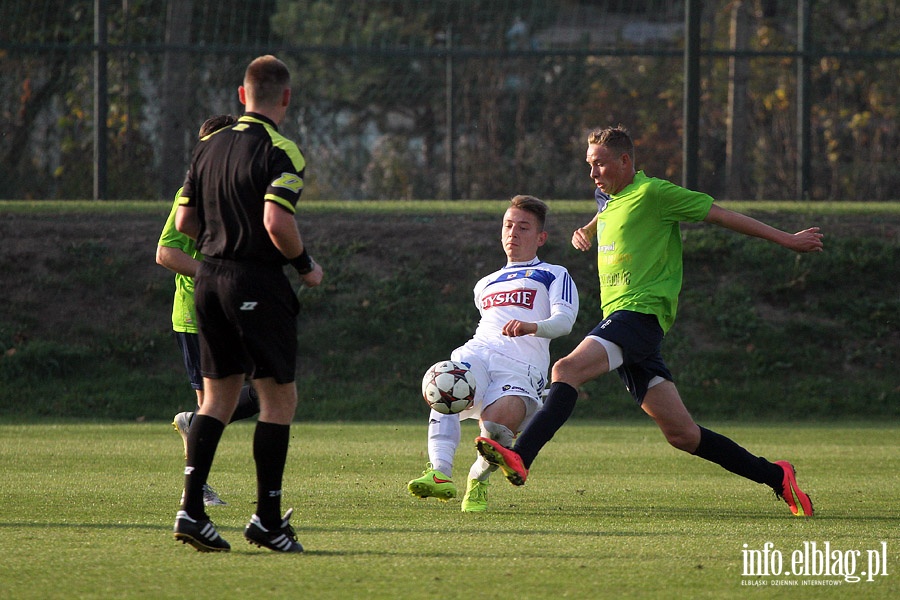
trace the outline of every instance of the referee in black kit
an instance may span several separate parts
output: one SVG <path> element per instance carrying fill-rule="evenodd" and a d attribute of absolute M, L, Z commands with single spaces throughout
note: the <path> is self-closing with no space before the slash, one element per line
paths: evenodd
<path fill-rule="evenodd" d="M 257 474 L 257 509 L 243 533 L 249 542 L 279 552 L 303 552 L 289 521 L 292 509 L 281 516 L 282 481 L 288 449 L 290 428 L 297 402 L 295 379 L 298 302 L 283 268 L 288 263 L 295 267 L 306 287 L 320 285 L 324 272 L 306 251 L 293 214 L 304 185 L 305 159 L 295 143 L 278 134 L 277 125 L 283 120 L 291 97 L 290 74 L 285 64 L 268 54 L 250 62 L 238 95 L 247 112 L 235 124 L 201 139 L 193 153 L 176 216 L 176 229 L 192 237 L 205 257 L 195 279 L 195 297 L 200 337 L 205 400 L 194 417 L 188 438 L 184 498 L 174 525 L 174 537 L 200 551 L 230 551 L 230 545 L 219 535 L 204 508 L 203 491 L 220 438 L 234 410 L 246 375 L 250 376 L 259 395 L 260 413 L 253 440 L 253 453 Z"/>

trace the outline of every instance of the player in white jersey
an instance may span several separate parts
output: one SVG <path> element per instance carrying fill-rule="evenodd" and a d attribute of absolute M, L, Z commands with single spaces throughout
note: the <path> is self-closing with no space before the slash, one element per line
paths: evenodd
<path fill-rule="evenodd" d="M 445 415 L 431 410 L 428 430 L 429 463 L 422 476 L 407 483 L 410 493 L 421 498 L 434 497 L 445 501 L 457 496 L 456 487 L 451 478 L 454 456 L 460 441 L 461 419 L 478 418 L 482 436 L 508 445 L 541 405 L 542 392 L 547 383 L 550 340 L 567 334 L 572 330 L 579 306 L 576 287 L 565 267 L 542 262 L 536 254 L 548 237 L 544 227 L 548 206 L 533 196 L 518 195 L 512 199 L 503 219 L 501 239 L 507 258 L 507 266 L 479 280 L 474 289 L 474 299 L 481 316 L 473 338 L 452 352 L 450 359 L 466 364 L 476 377 L 476 396 L 472 407 L 457 415 Z M 479 456 L 469 470 L 466 493 L 460 506 L 465 513 L 486 511 L 488 478 L 496 468 Z"/>

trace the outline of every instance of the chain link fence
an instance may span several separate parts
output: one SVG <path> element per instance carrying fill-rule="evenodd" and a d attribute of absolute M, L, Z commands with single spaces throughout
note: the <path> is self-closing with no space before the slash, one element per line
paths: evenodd
<path fill-rule="evenodd" d="M 170 200 L 182 179 L 200 123 L 211 114 L 241 112 L 236 91 L 247 63 L 259 54 L 275 53 L 292 67 L 294 99 L 281 131 L 299 142 L 309 162 L 306 199 L 360 199 L 503 198 L 525 192 L 549 199 L 586 198 L 591 192 L 583 157 L 589 129 L 623 123 L 636 138 L 638 168 L 680 182 L 683 165 L 685 1 L 401 0 L 262 1 L 140 0 L 0 0 L 0 152 L 0 198 L 87 199 L 98 195 L 98 176 L 104 198 Z M 702 3 L 698 131 L 697 187 L 723 199 L 787 199 L 799 197 L 797 179 L 804 126 L 809 132 L 809 198 L 839 200 L 898 199 L 897 115 L 900 60 L 900 9 L 896 3 L 826 0 L 718 0 Z M 809 87 L 797 86 L 807 73 Z"/>

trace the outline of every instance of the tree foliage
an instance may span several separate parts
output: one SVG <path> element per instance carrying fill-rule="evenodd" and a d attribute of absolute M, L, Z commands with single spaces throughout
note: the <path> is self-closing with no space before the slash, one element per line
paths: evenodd
<path fill-rule="evenodd" d="M 248 60 L 270 51 L 288 61 L 294 74 L 294 100 L 282 130 L 299 141 L 311 160 L 308 196 L 328 198 L 446 198 L 496 198 L 527 192 L 549 198 L 584 197 L 589 191 L 581 162 L 588 129 L 622 122 L 637 138 L 639 167 L 678 182 L 681 166 L 683 76 L 679 37 L 648 43 L 660 25 L 677 28 L 683 4 L 675 0 L 616 2 L 513 0 L 264 0 L 260 2 L 189 0 L 108 1 L 109 196 L 123 198 L 168 198 L 179 181 L 199 123 L 211 114 L 240 111 L 235 92 Z M 0 91 L 7 100 L 0 109 L 0 196 L 74 199 L 92 195 L 94 0 L 10 0 L 0 5 Z M 812 199 L 896 199 L 900 180 L 896 164 L 900 53 L 900 6 L 876 0 L 817 0 L 812 5 Z M 794 198 L 797 161 L 797 17 L 795 3 L 746 0 L 752 21 L 748 115 L 748 143 L 743 175 L 750 198 Z M 728 81 L 729 17 L 733 1 L 704 2 L 703 35 L 700 187 L 718 196 L 724 192 Z"/>

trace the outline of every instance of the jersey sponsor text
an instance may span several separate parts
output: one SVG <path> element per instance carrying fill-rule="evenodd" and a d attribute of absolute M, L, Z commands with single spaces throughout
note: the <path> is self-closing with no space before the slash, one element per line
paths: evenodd
<path fill-rule="evenodd" d="M 521 290 L 503 291 L 485 296 L 481 299 L 482 309 L 487 310 L 495 307 L 506 306 L 517 306 L 529 309 L 533 309 L 536 291 L 531 289 L 519 289 Z"/>
<path fill-rule="evenodd" d="M 619 271 L 621 272 L 609 273 L 600 273 L 600 287 L 611 287 L 625 285 L 629 285 L 631 280 L 631 271 Z"/>

